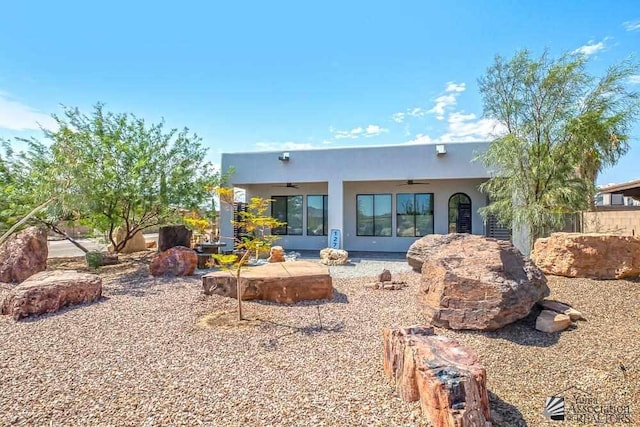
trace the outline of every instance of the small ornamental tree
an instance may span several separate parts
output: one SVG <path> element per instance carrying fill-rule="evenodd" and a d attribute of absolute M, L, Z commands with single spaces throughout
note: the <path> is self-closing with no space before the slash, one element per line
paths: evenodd
<path fill-rule="evenodd" d="M 225 255 L 213 255 L 224 270 L 235 271 L 236 281 L 238 309 L 238 321 L 243 320 L 242 303 L 243 284 L 241 278 L 242 267 L 246 265 L 252 254 L 256 254 L 256 261 L 260 251 L 271 246 L 280 236 L 270 234 L 271 229 L 286 225 L 287 224 L 267 215 L 272 200 L 253 196 L 247 206 L 247 211 L 238 212 L 239 219 L 231 221 L 234 226 L 245 230 L 247 234 L 236 241 L 235 247 L 244 252 L 240 258 L 237 254 Z M 218 193 L 222 203 L 233 204 L 233 190 L 229 188 L 219 188 Z"/>

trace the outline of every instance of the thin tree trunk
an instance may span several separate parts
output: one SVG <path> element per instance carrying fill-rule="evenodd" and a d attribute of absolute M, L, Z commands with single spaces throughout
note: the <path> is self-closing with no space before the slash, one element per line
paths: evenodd
<path fill-rule="evenodd" d="M 241 277 L 241 271 L 242 267 L 246 261 L 250 256 L 251 251 L 247 250 L 240 260 L 236 272 L 236 285 L 237 291 L 238 315 L 238 321 L 244 320 L 242 310 L 242 291 L 243 285 Z"/>
<path fill-rule="evenodd" d="M 62 236 L 85 253 L 85 254 L 89 252 L 89 250 L 74 239 L 70 236 L 63 230 L 59 228 L 54 224 L 46 223 L 48 222 L 40 221 L 42 222 L 53 231 L 58 234 Z"/>
<path fill-rule="evenodd" d="M 4 243 L 13 232 L 18 228 L 25 223 L 40 211 L 46 207 L 56 199 L 53 197 L 43 203 L 35 208 L 31 211 L 24 217 L 10 228 L 7 232 L 0 236 L 0 244 Z"/>

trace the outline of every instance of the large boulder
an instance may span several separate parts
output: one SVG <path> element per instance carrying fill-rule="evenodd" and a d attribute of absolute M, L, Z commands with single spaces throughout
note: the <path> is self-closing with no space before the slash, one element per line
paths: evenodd
<path fill-rule="evenodd" d="M 147 243 L 142 233 L 139 229 L 133 236 L 132 238 L 128 240 L 123 248 L 118 252 L 121 254 L 126 254 L 144 251 L 148 250 L 147 249 Z M 122 227 L 117 227 L 114 233 L 114 239 L 117 245 L 124 240 L 126 236 L 126 229 Z M 110 253 L 114 251 L 113 245 L 109 245 L 107 249 Z"/>
<path fill-rule="evenodd" d="M 158 237 L 158 250 L 162 252 L 174 247 L 180 246 L 189 247 L 191 246 L 191 241 L 192 231 L 188 229 L 183 225 L 173 225 L 167 226 L 160 227 Z"/>
<path fill-rule="evenodd" d="M 604 234 L 554 233 L 549 237 L 536 240 L 531 258 L 544 273 L 549 274 L 570 277 L 580 277 L 600 279 L 619 279 L 640 276 L 640 237 Z"/>
<path fill-rule="evenodd" d="M 437 251 L 443 245 L 445 245 L 463 235 L 454 233 L 445 235 L 437 234 L 433 234 L 427 235 L 417 240 L 411 244 L 407 252 L 406 256 L 408 264 L 417 272 L 421 272 L 424 262 L 428 255 Z"/>
<path fill-rule="evenodd" d="M 278 303 L 291 304 L 306 300 L 331 299 L 333 294 L 332 279 L 327 267 L 311 261 L 296 261 L 284 263 L 270 263 L 260 266 L 246 267 L 241 270 L 241 280 L 243 284 L 242 300 L 264 300 Z M 204 275 L 202 279 L 204 293 L 208 295 L 215 294 L 228 297 L 237 298 L 237 288 L 235 272 L 225 271 L 218 271 Z"/>
<path fill-rule="evenodd" d="M 438 246 L 433 246 L 428 252 L 422 268 L 422 277 L 419 299 L 426 319 L 434 325 L 454 329 L 494 330 L 527 316 L 535 303 L 549 295 L 546 277 L 531 261 L 525 258 L 510 242 L 467 234 L 456 234 Z"/>
<path fill-rule="evenodd" d="M 102 285 L 102 279 L 97 275 L 85 273 L 80 273 L 70 270 L 55 270 L 41 272 L 36 274 L 17 286 L 6 296 L 2 305 L 2 314 L 10 315 L 17 320 L 31 315 L 54 312 L 68 305 L 86 303 L 95 301 L 101 297 Z"/>
<path fill-rule="evenodd" d="M 151 260 L 149 268 L 150 272 L 153 276 L 169 275 L 174 276 L 186 276 L 194 273 L 198 263 L 198 255 L 194 250 L 181 246 L 177 246 L 169 249 L 158 254 Z"/>
<path fill-rule="evenodd" d="M 331 266 L 339 265 L 343 265 L 347 264 L 348 260 L 348 253 L 346 250 L 329 248 L 325 248 L 320 251 L 320 263 Z"/>
<path fill-rule="evenodd" d="M 432 326 L 413 326 L 408 328 L 396 329 L 383 329 L 383 365 L 385 374 L 394 384 L 398 395 L 403 401 L 411 402 L 419 400 L 423 416 L 434 426 L 445 427 L 491 427 L 490 411 L 486 380 L 486 371 L 472 351 L 451 338 L 435 335 Z"/>
<path fill-rule="evenodd" d="M 18 283 L 23 281 L 34 274 L 46 269 L 47 265 L 48 251 L 47 234 L 45 229 L 37 227 L 30 227 L 9 237 L 7 241 L 0 245 L 0 282 L 11 282 Z"/>

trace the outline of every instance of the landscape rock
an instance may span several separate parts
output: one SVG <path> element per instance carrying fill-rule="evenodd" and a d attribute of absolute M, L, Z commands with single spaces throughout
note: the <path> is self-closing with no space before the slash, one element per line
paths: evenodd
<path fill-rule="evenodd" d="M 561 331 L 569 327 L 573 323 L 568 315 L 558 313 L 554 311 L 548 310 L 542 310 L 542 311 L 536 320 L 536 324 L 535 328 L 540 331 L 548 333 L 552 333 L 556 332 Z"/>
<path fill-rule="evenodd" d="M 192 231 L 188 229 L 183 225 L 172 225 L 170 226 L 166 226 L 160 227 L 158 237 L 158 248 L 161 253 L 173 247 L 181 246 L 189 248 L 191 245 L 191 241 Z"/>
<path fill-rule="evenodd" d="M 348 260 L 348 253 L 346 250 L 329 248 L 325 248 L 320 251 L 320 262 L 323 264 L 332 266 L 337 265 L 343 265 L 347 264 Z"/>
<path fill-rule="evenodd" d="M 118 252 L 121 254 L 126 254 L 144 251 L 148 250 L 147 249 L 147 243 L 142 232 L 143 231 L 138 230 L 131 239 L 128 240 L 123 248 Z M 124 240 L 126 236 L 126 229 L 120 226 L 115 229 L 114 234 L 114 239 L 116 244 L 120 244 Z M 114 247 L 112 243 L 107 249 L 110 252 L 114 252 Z"/>
<path fill-rule="evenodd" d="M 15 320 L 32 315 L 54 312 L 68 305 L 86 303 L 96 301 L 101 297 L 102 285 L 102 279 L 97 275 L 85 273 L 80 273 L 70 270 L 54 270 L 52 271 L 44 271 L 36 274 L 14 288 L 5 298 L 2 305 L 2 314 L 11 315 Z"/>
<path fill-rule="evenodd" d="M 291 304 L 306 300 L 331 299 L 333 295 L 332 279 L 327 267 L 311 261 L 298 261 L 286 263 L 268 263 L 260 266 L 243 268 L 241 272 L 241 280 L 243 284 L 242 300 L 264 300 L 278 303 Z M 218 271 L 206 274 L 202 278 L 203 288 L 206 295 L 216 294 L 222 296 L 236 298 L 237 294 L 236 278 L 234 273 L 227 271 Z"/>
<path fill-rule="evenodd" d="M 47 265 L 48 251 L 47 234 L 45 228 L 33 227 L 29 227 L 24 230 L 14 234 L 7 239 L 0 247 L 0 282 L 13 283 L 19 283 L 25 280 L 34 274 L 46 269 Z"/>
<path fill-rule="evenodd" d="M 558 313 L 564 314 L 569 316 L 572 322 L 580 320 L 585 321 L 587 320 L 581 312 L 566 304 L 558 301 L 545 299 L 537 303 L 544 309 L 554 311 Z"/>
<path fill-rule="evenodd" d="M 416 325 L 408 328 L 383 330 L 383 366 L 385 374 L 395 385 L 398 396 L 406 402 L 420 401 L 421 413 L 432 425 L 442 427 L 491 427 L 490 409 L 486 381 L 486 371 L 472 351 L 450 338 L 434 334 L 433 327 Z"/>
<path fill-rule="evenodd" d="M 380 275 L 379 276 L 378 280 L 381 282 L 390 282 L 392 279 L 391 273 L 388 269 L 384 269 Z"/>
<path fill-rule="evenodd" d="M 549 295 L 546 277 L 531 261 L 527 259 L 508 241 L 498 240 L 470 234 L 456 234 L 447 239 L 441 239 L 439 246 L 432 245 L 423 264 L 421 287 L 418 298 L 427 321 L 437 326 L 456 329 L 495 330 L 527 316 L 536 302 Z"/>
<path fill-rule="evenodd" d="M 458 236 L 462 236 L 462 234 L 454 234 L 447 234 L 443 235 L 439 234 L 433 234 L 427 235 L 417 240 L 410 245 L 406 257 L 409 265 L 417 272 L 421 272 L 425 259 L 431 254 L 436 254 L 439 248 L 458 238 Z"/>
<path fill-rule="evenodd" d="M 150 272 L 153 276 L 167 275 L 178 276 L 185 276 L 192 275 L 196 268 L 198 261 L 197 253 L 193 250 L 182 246 L 177 246 L 169 249 L 158 254 L 151 260 L 149 268 Z"/>
<path fill-rule="evenodd" d="M 285 259 L 285 254 L 284 250 L 282 246 L 273 246 L 270 250 L 270 255 L 268 259 L 266 260 L 270 263 L 283 262 L 287 261 Z"/>
<path fill-rule="evenodd" d="M 578 277 L 600 279 L 620 279 L 640 276 L 640 237 L 605 234 L 554 233 L 549 237 L 536 240 L 531 258 L 544 273 L 549 274 L 570 277 Z"/>

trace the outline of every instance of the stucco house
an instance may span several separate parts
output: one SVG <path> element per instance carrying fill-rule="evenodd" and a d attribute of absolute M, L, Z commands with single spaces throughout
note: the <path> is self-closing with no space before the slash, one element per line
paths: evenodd
<path fill-rule="evenodd" d="M 317 250 L 327 247 L 337 247 L 355 251 L 380 251 L 403 252 L 421 236 L 432 233 L 464 232 L 485 235 L 489 230 L 477 210 L 487 204 L 487 197 L 478 191 L 478 186 L 489 178 L 489 173 L 475 158 L 488 147 L 488 143 L 459 143 L 383 146 L 267 152 L 222 153 L 222 170 L 235 169 L 229 184 L 245 190 L 247 199 L 253 196 L 272 199 L 271 215 L 288 223 L 285 227 L 271 232 L 282 236 L 278 243 L 288 250 Z M 227 237 L 233 236 L 233 209 L 228 206 L 221 206 L 220 236 Z"/>

